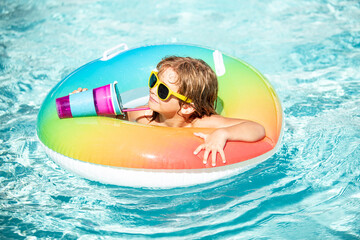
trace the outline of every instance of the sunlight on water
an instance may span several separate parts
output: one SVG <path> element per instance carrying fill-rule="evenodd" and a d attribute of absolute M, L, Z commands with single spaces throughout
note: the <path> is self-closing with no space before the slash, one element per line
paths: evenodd
<path fill-rule="evenodd" d="M 192 239 L 254 239 L 263 238 L 286 239 L 360 239 L 360 106 L 360 5 L 358 1 L 268 1 L 234 2 L 180 1 L 176 2 L 104 1 L 87 0 L 77 1 L 16 1 L 4 0 L 0 5 L 0 239 L 42 238 L 85 239 L 161 238 Z M 282 101 L 286 122 L 282 148 L 269 160 L 248 169 L 234 177 L 203 185 L 165 190 L 128 188 L 98 184 L 78 177 L 62 169 L 46 156 L 38 141 L 35 128 L 37 113 L 46 95 L 55 84 L 72 71 L 89 61 L 100 57 L 104 51 L 122 42 L 127 43 L 131 48 L 149 44 L 170 43 L 189 43 L 211 47 L 244 60 L 260 70 L 273 85 Z"/>

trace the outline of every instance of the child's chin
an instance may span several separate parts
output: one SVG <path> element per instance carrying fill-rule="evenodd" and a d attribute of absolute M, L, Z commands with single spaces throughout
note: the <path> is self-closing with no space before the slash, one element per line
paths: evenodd
<path fill-rule="evenodd" d="M 157 104 L 151 101 L 148 102 L 148 106 L 152 111 L 156 111 L 158 109 L 156 105 L 157 105 Z"/>

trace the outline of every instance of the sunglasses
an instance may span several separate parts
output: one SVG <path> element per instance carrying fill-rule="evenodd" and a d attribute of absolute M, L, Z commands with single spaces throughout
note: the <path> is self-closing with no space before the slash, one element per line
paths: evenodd
<path fill-rule="evenodd" d="M 158 86 L 157 93 L 158 97 L 163 101 L 165 101 L 172 95 L 187 103 L 191 103 L 193 101 L 185 96 L 175 92 L 170 89 L 169 88 L 169 87 L 159 80 L 157 73 L 158 72 L 152 71 L 150 76 L 149 79 L 149 88 L 151 89 L 157 86 Z"/>

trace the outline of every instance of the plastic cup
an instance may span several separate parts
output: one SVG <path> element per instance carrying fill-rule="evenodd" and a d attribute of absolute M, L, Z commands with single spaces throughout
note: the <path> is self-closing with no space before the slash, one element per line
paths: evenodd
<path fill-rule="evenodd" d="M 56 99 L 56 103 L 57 111 L 59 118 L 63 119 L 64 118 L 80 117 L 93 116 L 113 116 L 122 114 L 122 107 L 121 98 L 116 87 L 117 82 L 116 82 L 90 90 L 61 97 Z"/>

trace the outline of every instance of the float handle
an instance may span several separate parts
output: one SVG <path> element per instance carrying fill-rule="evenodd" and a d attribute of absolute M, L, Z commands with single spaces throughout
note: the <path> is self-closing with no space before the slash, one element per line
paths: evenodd
<path fill-rule="evenodd" d="M 122 43 L 112 48 L 107 50 L 103 53 L 103 57 L 99 60 L 103 61 L 106 61 L 114 57 L 124 51 L 128 50 L 128 47 L 126 43 Z"/>
<path fill-rule="evenodd" d="M 226 70 L 225 71 L 225 66 L 223 61 L 223 57 L 221 52 L 217 50 L 216 49 L 213 53 L 213 58 L 215 66 L 215 69 L 216 75 L 220 77 L 221 76 L 225 74 Z"/>

